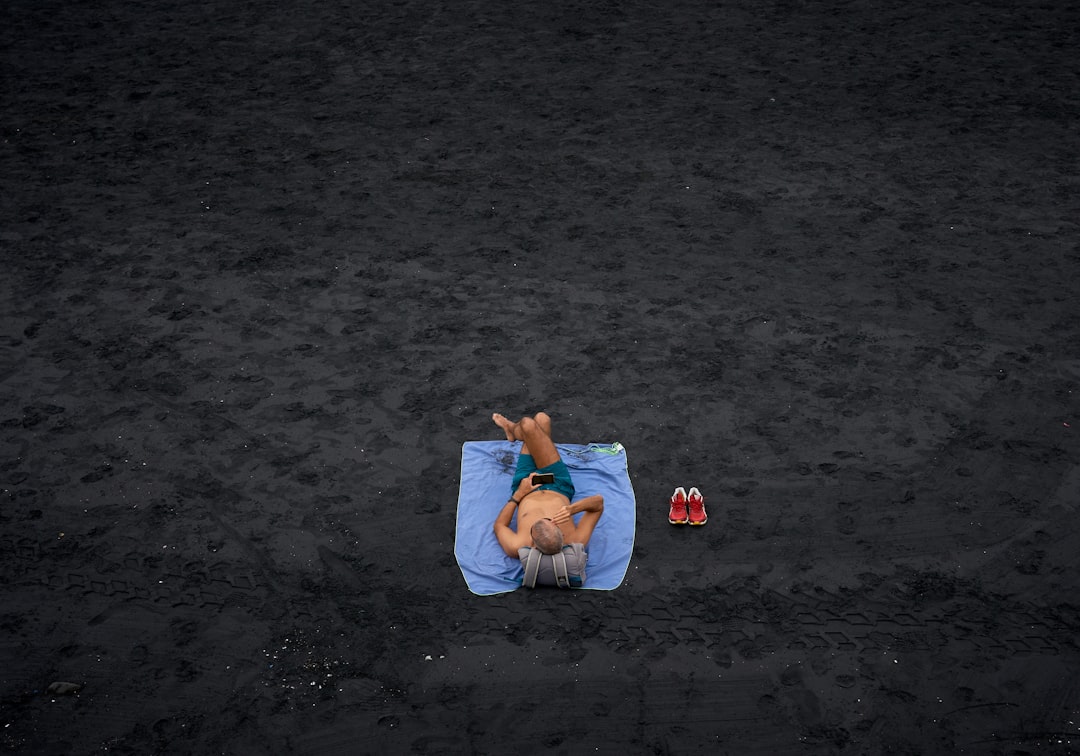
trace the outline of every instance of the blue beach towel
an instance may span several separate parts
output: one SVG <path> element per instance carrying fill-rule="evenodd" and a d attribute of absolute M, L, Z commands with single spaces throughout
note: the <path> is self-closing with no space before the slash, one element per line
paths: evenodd
<path fill-rule="evenodd" d="M 455 556 L 471 592 L 480 595 L 490 595 L 512 591 L 521 586 L 523 574 L 520 561 L 505 554 L 494 535 L 492 524 L 511 494 L 511 483 L 521 443 L 502 440 L 463 443 L 455 543 Z M 633 548 L 636 518 L 636 500 L 627 469 L 625 449 L 617 443 L 612 445 L 592 444 L 556 444 L 559 454 L 570 470 L 576 490 L 575 501 L 597 493 L 604 497 L 604 513 L 586 548 L 588 555 L 586 589 L 613 590 L 621 584 L 629 564 Z"/>

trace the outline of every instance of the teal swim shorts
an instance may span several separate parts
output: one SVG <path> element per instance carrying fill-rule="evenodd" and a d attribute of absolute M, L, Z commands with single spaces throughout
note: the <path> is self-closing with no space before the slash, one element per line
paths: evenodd
<path fill-rule="evenodd" d="M 537 468 L 532 456 L 527 454 L 520 454 L 518 460 L 511 489 L 511 496 L 515 493 L 522 480 L 534 473 L 553 473 L 555 477 L 554 483 L 541 485 L 539 490 L 554 490 L 572 500 L 575 493 L 575 489 L 568 469 L 564 462 L 560 460 L 542 468 Z"/>

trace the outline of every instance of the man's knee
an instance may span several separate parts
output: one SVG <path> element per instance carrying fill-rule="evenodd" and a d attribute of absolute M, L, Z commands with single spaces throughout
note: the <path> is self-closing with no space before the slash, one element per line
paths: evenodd
<path fill-rule="evenodd" d="M 534 418 L 524 417 L 519 423 L 519 427 L 521 434 L 527 437 L 529 435 L 536 432 L 541 428 Z"/>

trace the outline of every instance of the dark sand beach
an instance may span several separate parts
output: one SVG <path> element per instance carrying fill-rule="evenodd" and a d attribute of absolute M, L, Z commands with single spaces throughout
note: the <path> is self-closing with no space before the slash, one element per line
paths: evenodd
<path fill-rule="evenodd" d="M 1080 7 L 1066 2 L 771 0 L 628 2 L 227 2 L 10 0 L 0 12 L 0 751 L 31 754 L 1064 754 L 1080 752 L 1080 305 Z M 500 438 L 490 414 L 551 413 L 560 443 L 622 442 L 637 498 L 636 547 L 624 584 L 612 592 L 539 590 L 484 597 L 470 594 L 453 556 L 462 442 Z M 710 520 L 703 529 L 669 526 L 666 501 L 678 485 L 702 488 Z"/>

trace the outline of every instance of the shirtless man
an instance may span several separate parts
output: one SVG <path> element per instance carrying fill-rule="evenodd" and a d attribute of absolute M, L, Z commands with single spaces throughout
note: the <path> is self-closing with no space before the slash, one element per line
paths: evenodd
<path fill-rule="evenodd" d="M 603 496 L 595 495 L 581 499 L 571 504 L 575 491 L 568 469 L 561 459 L 551 436 L 551 417 L 542 412 L 531 418 L 525 417 L 515 424 L 499 413 L 493 415 L 494 422 L 502 428 L 508 440 L 523 442 L 512 486 L 512 496 L 496 518 L 493 528 L 497 539 L 507 555 L 517 559 L 519 548 L 535 546 L 544 554 L 558 553 L 567 542 L 587 544 L 603 512 Z M 554 483 L 535 484 L 532 477 L 534 473 L 554 473 Z M 509 526 L 517 509 L 517 532 Z M 577 525 L 573 523 L 572 516 L 584 513 Z"/>

